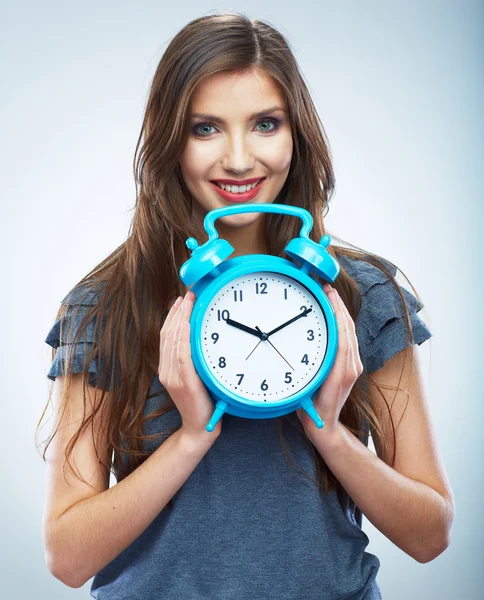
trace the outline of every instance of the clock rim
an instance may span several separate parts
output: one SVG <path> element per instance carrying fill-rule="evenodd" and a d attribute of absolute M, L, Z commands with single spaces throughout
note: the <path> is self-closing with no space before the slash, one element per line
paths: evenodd
<path fill-rule="evenodd" d="M 315 392 L 326 377 L 334 363 L 338 342 L 337 320 L 330 301 L 317 281 L 302 271 L 299 266 L 284 258 L 264 255 L 245 255 L 226 260 L 217 267 L 218 274 L 209 281 L 205 278 L 192 288 L 196 295 L 190 321 L 191 335 L 192 359 L 198 374 L 210 392 L 227 403 L 238 408 L 242 405 L 249 410 L 254 409 L 258 414 L 268 412 L 272 409 L 277 412 L 284 408 L 284 414 L 300 406 L 301 401 Z M 312 379 L 296 393 L 278 401 L 267 404 L 241 397 L 222 385 L 213 375 L 203 357 L 201 328 L 204 315 L 212 299 L 219 291 L 233 280 L 241 276 L 264 271 L 288 276 L 305 286 L 314 296 L 318 302 L 326 320 L 328 345 L 321 366 Z"/>

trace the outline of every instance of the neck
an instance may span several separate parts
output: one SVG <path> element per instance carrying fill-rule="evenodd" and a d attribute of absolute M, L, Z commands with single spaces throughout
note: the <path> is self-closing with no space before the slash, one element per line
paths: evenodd
<path fill-rule="evenodd" d="M 254 254 L 268 254 L 267 242 L 265 236 L 265 215 L 262 215 L 257 221 L 250 225 L 236 228 L 225 225 L 219 221 L 217 227 L 220 237 L 227 240 L 233 247 L 235 252 L 230 255 L 230 258 L 243 255 Z"/>
<path fill-rule="evenodd" d="M 265 235 L 266 214 L 260 214 L 259 218 L 252 224 L 238 227 L 229 226 L 223 223 L 221 219 L 217 220 L 216 227 L 220 237 L 228 241 L 234 247 L 234 253 L 228 258 L 250 254 L 267 254 L 268 250 L 267 241 Z M 194 210 L 198 217 L 202 223 L 206 213 L 204 212 L 194 202 Z"/>

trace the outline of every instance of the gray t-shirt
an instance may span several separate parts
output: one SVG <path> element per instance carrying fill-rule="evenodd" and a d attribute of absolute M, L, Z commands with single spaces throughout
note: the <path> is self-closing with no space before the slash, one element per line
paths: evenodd
<path fill-rule="evenodd" d="M 166 506 L 137 539 L 93 578 L 91 588 L 92 598 L 115 600 L 245 600 L 249 598 L 264 600 L 381 600 L 381 594 L 376 578 L 380 565 L 378 557 L 365 551 L 370 539 L 362 530 L 362 513 L 343 489 L 342 507 L 335 491 L 327 496 L 284 458 L 276 428 L 276 419 L 247 419 L 224 414 L 221 434 L 173 499 L 173 511 Z M 362 294 L 362 305 L 356 325 L 361 358 L 366 370 L 373 372 L 406 346 L 402 303 L 390 280 L 379 270 L 363 261 L 341 257 L 340 263 L 357 283 Z M 284 417 L 284 435 L 296 465 L 316 480 L 315 460 L 310 445 L 295 427 L 300 423 L 294 411 Z M 431 337 L 431 333 L 417 313 L 422 307 L 413 294 L 404 289 L 417 345 Z M 176 406 L 163 415 L 146 423 L 143 432 L 150 435 L 182 424 L 179 412 Z M 59 374 L 64 351 L 59 336 L 60 321 L 70 319 L 68 314 L 53 325 L 45 341 L 58 350 L 48 376 L 52 381 Z M 168 396 L 155 373 L 145 408 L 146 415 L 167 402 Z M 74 371 L 82 371 L 82 347 L 80 343 Z M 96 366 L 94 360 L 90 366 L 90 384 L 96 385 Z M 160 442 L 148 440 L 144 447 L 154 451 Z M 91 328 L 86 335 L 88 343 L 95 343 Z M 84 301 L 86 305 L 97 298 L 94 292 Z M 368 446 L 367 427 L 360 439 Z M 63 299 L 75 303 L 75 293 Z"/>

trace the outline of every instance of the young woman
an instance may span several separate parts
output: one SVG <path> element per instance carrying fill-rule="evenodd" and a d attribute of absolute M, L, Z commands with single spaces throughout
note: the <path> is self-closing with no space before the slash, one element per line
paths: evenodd
<path fill-rule="evenodd" d="M 325 426 L 319 430 L 303 410 L 273 419 L 245 419 L 225 414 L 212 433 L 204 429 L 215 407 L 192 362 L 189 335 L 194 293 L 183 286 L 177 271 L 190 256 L 185 244 L 188 236 L 204 242 L 203 218 L 207 211 L 240 201 L 231 185 L 260 183 L 254 204 L 283 203 L 307 209 L 315 221 L 310 237 L 318 242 L 325 232 L 323 219 L 334 187 L 334 175 L 326 136 L 294 57 L 284 37 L 268 24 L 234 13 L 197 18 L 175 35 L 156 69 L 136 153 L 144 138 L 134 171 L 139 188 L 132 228 L 126 241 L 67 294 L 46 340 L 55 350 L 48 377 L 54 381 L 52 396 L 57 425 L 44 451 L 48 472 L 43 532 L 47 565 L 53 575 L 71 587 L 80 587 L 92 577 L 91 597 L 102 599 L 226 600 L 251 598 L 301 600 L 381 599 L 377 579 L 380 560 L 365 550 L 369 540 L 361 528 L 363 514 L 398 547 L 421 563 L 431 561 L 448 546 L 454 510 L 453 494 L 440 457 L 423 393 L 415 347 L 432 335 L 418 314 L 423 304 L 394 279 L 398 269 L 390 261 L 348 245 L 328 247 L 342 268 L 333 288 L 324 286 L 337 316 L 339 343 L 334 366 L 313 400 Z M 236 249 L 232 256 L 261 253 L 283 256 L 286 243 L 299 234 L 300 220 L 280 214 L 244 213 L 217 220 L 218 233 Z M 109 472 L 113 472 L 118 483 L 109 489 Z M 370 432 L 377 455 L 367 448 Z"/>

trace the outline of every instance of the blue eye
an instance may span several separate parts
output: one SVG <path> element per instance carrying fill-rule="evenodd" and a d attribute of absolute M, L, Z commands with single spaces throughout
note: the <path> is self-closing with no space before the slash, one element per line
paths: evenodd
<path fill-rule="evenodd" d="M 198 123 L 200 124 L 195 124 L 192 129 L 193 133 L 196 135 L 200 137 L 208 137 L 203 134 L 198 133 L 197 130 L 200 127 L 212 127 L 212 124 L 208 123 Z"/>
<path fill-rule="evenodd" d="M 208 134 L 206 135 L 196 130 L 202 127 L 214 127 L 213 123 L 204 122 L 195 124 L 192 128 L 192 131 L 195 136 L 200 137 L 208 137 L 212 132 L 204 132 Z M 258 125 L 262 123 L 273 123 L 273 129 L 263 129 L 262 132 L 266 132 L 270 133 L 278 129 L 280 124 L 278 119 L 272 118 L 263 118 L 258 121 Z"/>
<path fill-rule="evenodd" d="M 279 125 L 279 121 L 277 119 L 273 118 L 264 118 L 259 121 L 258 124 L 263 123 L 272 123 L 274 126 L 272 130 L 265 130 L 268 131 L 273 131 L 277 130 Z"/>

